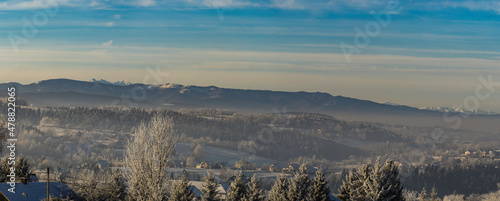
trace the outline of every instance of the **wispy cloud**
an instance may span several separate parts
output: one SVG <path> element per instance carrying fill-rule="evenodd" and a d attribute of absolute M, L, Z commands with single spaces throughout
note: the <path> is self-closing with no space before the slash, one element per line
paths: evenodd
<path fill-rule="evenodd" d="M 295 0 L 272 0 L 273 3 L 275 7 L 285 9 L 303 9 L 304 7 L 300 5 L 297 4 Z"/>
<path fill-rule="evenodd" d="M 452 8 L 464 8 L 468 9 L 472 11 L 482 11 L 480 10 L 489 11 L 493 11 L 497 13 L 498 14 L 500 14 L 500 1 L 494 0 L 461 0 L 457 1 L 447 1 L 443 2 L 443 6 L 445 7 Z"/>
<path fill-rule="evenodd" d="M 43 8 L 50 7 L 64 7 L 87 8 L 97 8 L 97 9 L 118 7 L 124 5 L 128 6 L 143 7 L 149 7 L 157 5 L 156 0 L 125 0 L 109 1 L 87 0 L 7 0 L 0 3 L 0 10 L 30 10 Z"/>
<path fill-rule="evenodd" d="M 101 44 L 102 47 L 111 47 L 113 43 L 113 40 L 111 40 L 107 42 Z"/>
<path fill-rule="evenodd" d="M 71 5 L 71 0 L 8 0 L 0 3 L 0 10 L 28 10 L 45 8 L 49 8 L 63 6 L 67 6 Z"/>
<path fill-rule="evenodd" d="M 367 12 L 373 10 L 378 10 L 386 8 L 389 1 L 385 0 L 317 0 L 313 1 L 309 0 L 217 0 L 179 0 L 175 1 L 163 0 L 118 0 L 114 1 L 84 0 L 7 0 L 0 3 L 0 10 L 16 10 L 39 9 L 41 4 L 46 4 L 57 5 L 62 7 L 91 8 L 101 9 L 106 8 L 114 8 L 122 6 L 145 7 L 151 7 L 169 9 L 203 8 L 216 9 L 230 9 L 235 8 L 239 9 L 246 8 L 274 8 L 288 10 L 317 10 L 341 12 L 360 11 Z M 493 11 L 500 14 L 500 2 L 496 0 L 461 0 L 431 1 L 427 0 L 421 1 L 406 1 L 397 1 L 408 10 L 419 10 L 432 11 L 444 9 L 468 9 L 472 11 Z"/>
<path fill-rule="evenodd" d="M 154 0 L 137 0 L 131 4 L 135 4 L 139 6 L 147 7 L 156 5 L 156 1 Z"/>

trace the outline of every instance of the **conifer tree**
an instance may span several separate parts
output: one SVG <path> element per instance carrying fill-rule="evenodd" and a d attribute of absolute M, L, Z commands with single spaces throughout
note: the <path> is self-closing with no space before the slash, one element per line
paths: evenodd
<path fill-rule="evenodd" d="M 283 174 L 278 177 L 277 178 L 269 193 L 268 201 L 284 201 L 288 200 L 288 187 L 289 185 L 288 180 Z"/>
<path fill-rule="evenodd" d="M 435 201 L 439 200 L 437 198 L 437 190 L 435 186 L 435 184 L 433 187 L 430 195 L 431 201 Z"/>
<path fill-rule="evenodd" d="M 403 189 L 400 183 L 399 176 L 399 172 L 397 168 L 392 160 L 387 160 L 384 166 L 381 166 L 379 162 L 377 164 L 372 175 L 372 189 L 375 190 L 370 193 L 375 195 L 374 200 L 403 200 L 403 194 L 402 196 Z"/>
<path fill-rule="evenodd" d="M 380 165 L 380 161 L 374 167 L 365 164 L 363 167 L 356 172 L 354 171 L 350 173 L 339 190 L 339 199 L 344 200 L 386 200 L 390 201 L 403 200 L 403 189 L 399 180 L 399 171 L 392 160 L 387 160 L 384 166 Z"/>
<path fill-rule="evenodd" d="M 329 190 L 327 186 L 327 182 L 325 180 L 324 174 L 322 170 L 317 170 L 316 172 L 316 176 L 313 182 L 311 192 L 311 200 L 314 201 L 329 201 Z"/>
<path fill-rule="evenodd" d="M 30 170 L 30 166 L 28 162 L 24 157 L 25 156 L 21 156 L 16 160 L 15 165 L 15 171 L 16 177 L 28 177 L 28 176 L 30 173 L 29 168 Z"/>
<path fill-rule="evenodd" d="M 419 197 L 418 197 L 420 201 L 426 201 L 428 200 L 428 196 L 427 192 L 425 188 L 423 188 L 419 195 Z"/>
<path fill-rule="evenodd" d="M 259 180 L 255 174 L 254 174 L 251 179 L 249 185 L 248 183 L 249 191 L 246 198 L 243 200 L 248 201 L 263 201 L 265 198 L 264 193 L 260 179 Z"/>
<path fill-rule="evenodd" d="M 365 196 L 364 183 L 367 179 L 369 175 L 371 172 L 371 167 L 367 165 L 363 165 L 363 167 L 357 171 L 355 170 L 351 171 L 347 177 L 346 178 L 339 190 L 339 193 L 338 198 L 344 201 L 355 200 L 365 200 Z"/>
<path fill-rule="evenodd" d="M 227 199 L 229 201 L 239 201 L 243 199 L 247 196 L 247 192 L 246 183 L 244 180 L 244 176 L 242 172 L 240 172 L 235 178 L 233 182 L 231 182 L 231 184 L 229 188 Z"/>
<path fill-rule="evenodd" d="M 295 176 L 291 181 L 290 187 L 288 192 L 288 196 L 289 200 L 294 201 L 300 201 L 308 199 L 311 181 L 307 172 L 307 168 L 306 164 L 302 164 L 299 170 L 295 175 Z"/>
<path fill-rule="evenodd" d="M 204 178 L 205 184 L 203 185 L 203 189 L 200 191 L 203 193 L 202 198 L 203 201 L 219 201 L 220 199 L 218 193 L 219 193 L 217 189 L 218 184 L 217 183 L 215 180 L 215 178 L 210 171 L 209 171 L 205 177 Z"/>
<path fill-rule="evenodd" d="M 170 195 L 170 201 L 192 201 L 195 196 L 190 186 L 188 178 L 189 178 L 188 174 L 186 170 L 183 170 L 183 172 L 180 180 L 175 183 L 172 187 Z"/>

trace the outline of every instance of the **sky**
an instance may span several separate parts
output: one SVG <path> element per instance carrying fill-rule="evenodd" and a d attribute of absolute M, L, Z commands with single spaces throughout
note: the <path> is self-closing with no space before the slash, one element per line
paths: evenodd
<path fill-rule="evenodd" d="M 168 83 L 248 89 L 321 92 L 380 102 L 388 102 L 418 107 L 462 106 L 473 103 L 480 109 L 500 112 L 500 87 L 498 83 L 494 88 L 482 87 L 481 77 L 500 82 L 500 2 L 495 0 L 420 1 L 414 0 L 255 0 L 174 0 L 170 1 L 148 0 L 8 0 L 0 2 L 0 82 L 18 82 L 26 84 L 48 79 L 63 78 L 88 81 L 92 78 L 137 83 L 162 84 Z M 480 100 L 476 92 L 478 87 L 481 96 Z"/>

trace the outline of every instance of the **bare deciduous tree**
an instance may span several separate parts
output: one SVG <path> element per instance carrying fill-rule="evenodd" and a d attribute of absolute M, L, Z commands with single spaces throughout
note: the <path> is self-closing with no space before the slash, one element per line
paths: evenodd
<path fill-rule="evenodd" d="M 167 167 L 167 163 L 171 157 L 174 151 L 177 139 L 174 133 L 172 119 L 157 115 L 152 118 L 150 122 L 141 124 L 126 147 L 125 160 L 125 164 L 127 167 L 127 172 L 125 175 L 129 189 L 129 195 L 131 199 L 139 201 L 146 201 L 167 200 L 168 180 L 166 171 Z"/>

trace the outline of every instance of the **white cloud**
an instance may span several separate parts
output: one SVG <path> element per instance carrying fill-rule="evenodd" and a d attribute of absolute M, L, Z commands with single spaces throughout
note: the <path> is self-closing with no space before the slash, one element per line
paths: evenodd
<path fill-rule="evenodd" d="M 141 7 L 148 7 L 157 5 L 155 0 L 118 0 L 114 1 L 87 0 L 8 0 L 0 2 L 0 10 L 28 10 L 44 8 L 61 7 L 77 7 L 104 8 L 108 8 L 113 7 L 119 5 L 125 5 Z M 114 15 L 115 19 L 120 19 L 116 17 L 121 15 Z"/>
<path fill-rule="evenodd" d="M 121 17 L 121 15 L 115 15 L 114 14 L 113 19 L 120 19 Z"/>
<path fill-rule="evenodd" d="M 294 1 L 296 0 L 272 0 L 274 6 L 278 8 L 287 9 L 303 9 L 304 7 L 299 5 Z"/>
<path fill-rule="evenodd" d="M 50 8 L 63 6 L 70 5 L 71 1 L 72 0 L 8 0 L 0 3 L 0 10 L 28 10 L 44 8 Z"/>
<path fill-rule="evenodd" d="M 106 25 L 108 27 L 113 27 L 114 26 L 114 22 L 107 22 Z"/>
<path fill-rule="evenodd" d="M 152 6 L 156 5 L 156 1 L 154 0 L 137 0 L 135 3 L 136 5 L 146 7 Z"/>
<path fill-rule="evenodd" d="M 107 42 L 101 44 L 102 47 L 111 47 L 113 43 L 113 40 L 111 40 Z"/>
<path fill-rule="evenodd" d="M 497 12 L 495 13 L 500 14 L 500 2 L 498 1 L 482 0 L 484 1 L 477 1 L 465 0 L 467 1 L 455 2 L 448 2 L 444 5 L 447 7 L 460 8 L 466 8 L 472 11 L 483 10 Z"/>

